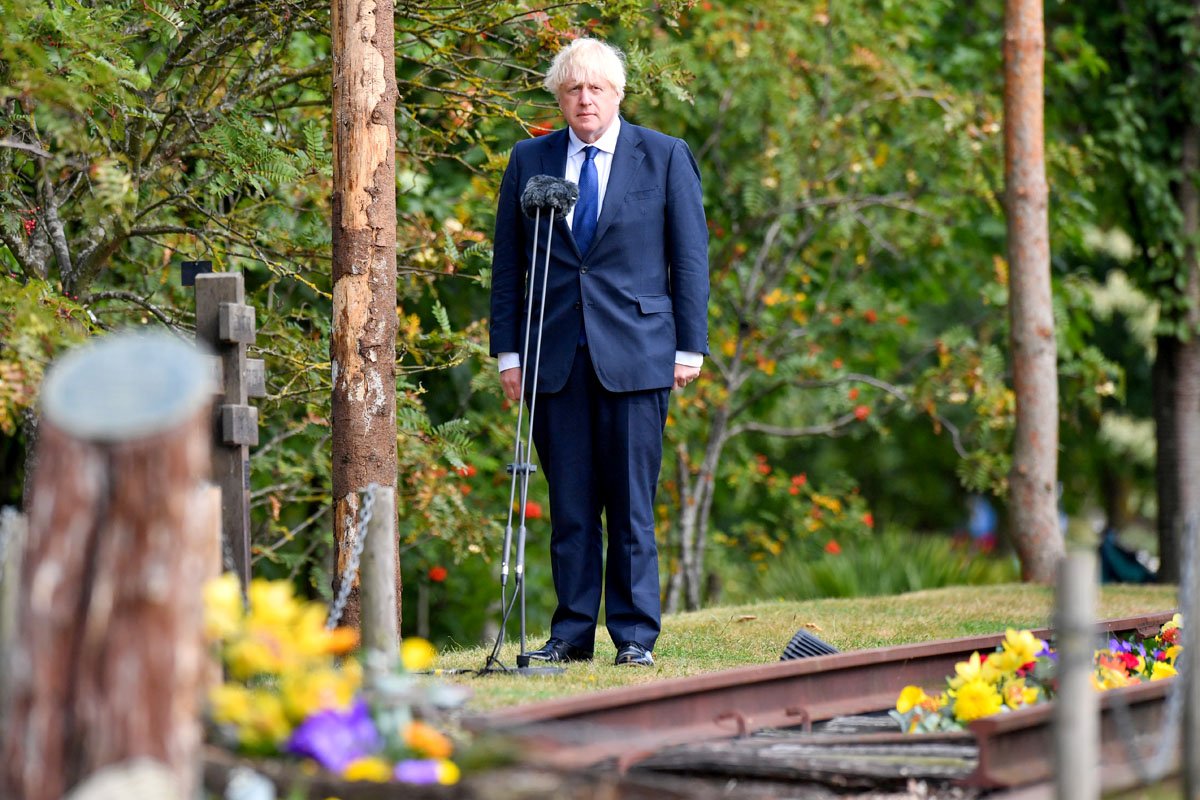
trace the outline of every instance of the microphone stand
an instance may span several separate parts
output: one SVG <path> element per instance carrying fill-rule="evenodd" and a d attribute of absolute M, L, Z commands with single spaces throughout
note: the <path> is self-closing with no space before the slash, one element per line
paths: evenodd
<path fill-rule="evenodd" d="M 522 371 L 522 397 L 526 384 L 535 388 L 530 392 L 528 421 L 524 424 L 524 405 L 519 399 L 513 462 L 507 465 L 507 471 L 511 475 L 509 504 L 503 542 L 501 569 L 501 591 L 502 617 L 494 648 L 480 674 L 499 672 L 527 675 L 563 674 L 566 668 L 550 666 L 531 667 L 526 648 L 526 604 L 525 559 L 527 501 L 530 475 L 538 468 L 532 463 L 531 452 L 537 395 L 536 390 L 539 368 L 551 246 L 555 216 L 555 206 L 549 206 L 549 219 L 542 272 L 541 293 L 537 321 L 538 337 L 532 361 L 529 357 L 530 335 L 533 324 L 533 307 L 537 284 L 536 269 L 542 207 L 538 205 L 535 211 L 534 239 L 529 270 L 529 288 L 527 293 L 525 337 L 521 355 Z M 505 639 L 505 630 L 513 604 L 520 599 L 520 649 L 516 668 L 505 667 L 498 659 L 498 653 Z M 512 548 L 514 511 L 518 509 L 514 595 L 510 601 L 506 595 L 509 573 L 509 559 Z M 532 362 L 532 380 L 525 371 Z"/>

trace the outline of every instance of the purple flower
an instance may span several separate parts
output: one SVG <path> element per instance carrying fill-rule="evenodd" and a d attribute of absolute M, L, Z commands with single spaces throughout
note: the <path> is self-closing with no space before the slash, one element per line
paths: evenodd
<path fill-rule="evenodd" d="M 1127 641 L 1123 641 L 1116 638 L 1110 638 L 1108 645 L 1109 650 L 1114 653 L 1127 652 L 1132 652 L 1132 644 Z"/>
<path fill-rule="evenodd" d="M 394 775 L 397 781 L 412 784 L 439 784 L 439 764 L 438 760 L 426 759 L 421 760 L 411 759 L 399 762 L 395 768 Z"/>
<path fill-rule="evenodd" d="M 349 710 L 323 710 L 310 715 L 293 733 L 285 745 L 285 750 L 293 754 L 314 759 L 328 770 L 341 773 L 350 762 L 378 751 L 382 746 L 382 740 L 371 718 L 366 703 L 359 699 Z"/>

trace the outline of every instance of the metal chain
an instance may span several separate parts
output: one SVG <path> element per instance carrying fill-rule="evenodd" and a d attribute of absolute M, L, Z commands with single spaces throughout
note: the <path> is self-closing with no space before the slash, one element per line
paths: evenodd
<path fill-rule="evenodd" d="M 336 627 L 340 620 L 359 569 L 361 558 L 364 549 L 368 524 L 372 516 L 372 509 L 379 484 L 371 483 L 365 488 L 359 513 L 359 519 L 356 540 L 346 564 L 339 586 L 339 592 L 330 608 L 326 628 L 331 630 Z"/>
<path fill-rule="evenodd" d="M 1157 743 L 1149 755 L 1142 753 L 1139 738 L 1134 735 L 1135 728 L 1128 703 L 1120 691 L 1112 693 L 1112 704 L 1117 720 L 1116 728 L 1128 758 L 1133 765 L 1141 785 L 1156 783 L 1165 777 L 1170 768 L 1171 757 L 1179 743 L 1186 682 L 1196 678 L 1182 670 L 1170 683 L 1165 701 L 1165 712 L 1158 732 L 1148 738 Z M 1186 613 L 1190 606 L 1194 587 L 1192 577 L 1198 520 L 1192 517 L 1185 525 L 1182 547 L 1182 566 L 1177 603 L 1181 613 Z M 1178 645 L 1183 653 L 1194 644 L 1194 621 L 1184 618 Z"/>

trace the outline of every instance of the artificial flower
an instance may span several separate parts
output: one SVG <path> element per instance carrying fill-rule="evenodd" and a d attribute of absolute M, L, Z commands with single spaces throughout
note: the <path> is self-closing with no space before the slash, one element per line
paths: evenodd
<path fill-rule="evenodd" d="M 453 750 L 453 744 L 449 738 L 425 722 L 417 720 L 410 723 L 404 733 L 404 740 L 406 744 L 419 754 L 428 758 L 437 759 L 444 759 L 449 757 Z"/>
<path fill-rule="evenodd" d="M 401 659 L 404 669 L 411 672 L 418 672 L 430 669 L 435 661 L 436 651 L 432 644 L 424 639 L 416 637 L 408 637 L 403 640 L 400 650 Z"/>
<path fill-rule="evenodd" d="M 217 640 L 231 636 L 236 632 L 243 618 L 244 606 L 240 581 L 234 572 L 228 572 L 206 583 L 203 590 L 204 610 L 204 633 L 211 640 Z"/>
<path fill-rule="evenodd" d="M 342 772 L 342 777 L 348 781 L 363 781 L 379 783 L 386 783 L 392 778 L 393 768 L 388 761 L 376 756 L 371 756 L 357 759 L 346 765 Z"/>
<path fill-rule="evenodd" d="M 1003 700 L 996 687 L 980 677 L 975 677 L 966 681 L 957 688 L 954 699 L 954 717 L 961 722 L 966 722 L 996 713 L 1002 709 Z"/>
<path fill-rule="evenodd" d="M 360 700 L 347 710 L 324 710 L 311 715 L 295 729 L 285 745 L 285 750 L 290 753 L 315 760 L 328 770 L 341 773 L 352 761 L 374 754 L 381 748 L 383 743 L 371 717 L 367 705 Z"/>

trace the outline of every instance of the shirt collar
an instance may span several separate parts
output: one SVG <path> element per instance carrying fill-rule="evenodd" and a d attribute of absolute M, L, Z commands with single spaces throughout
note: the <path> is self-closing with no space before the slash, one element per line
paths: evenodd
<path fill-rule="evenodd" d="M 619 113 L 614 119 L 613 123 L 599 139 L 591 144 L 601 151 L 610 154 L 614 154 L 621 125 Z M 568 126 L 569 143 L 568 152 L 568 158 L 572 157 L 589 145 L 578 138 L 573 129 Z"/>

